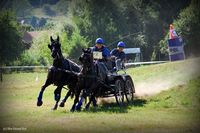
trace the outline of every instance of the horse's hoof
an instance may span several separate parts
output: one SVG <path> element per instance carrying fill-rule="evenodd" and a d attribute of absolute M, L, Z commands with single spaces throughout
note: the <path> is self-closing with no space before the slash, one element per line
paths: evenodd
<path fill-rule="evenodd" d="M 77 106 L 76 109 L 77 111 L 81 111 L 81 107 Z"/>
<path fill-rule="evenodd" d="M 89 111 L 89 105 L 86 105 L 85 110 L 88 111 Z"/>
<path fill-rule="evenodd" d="M 51 109 L 53 110 L 57 110 L 57 105 L 56 105 Z"/>
<path fill-rule="evenodd" d="M 94 107 L 98 107 L 98 105 L 97 104 L 93 104 Z"/>
<path fill-rule="evenodd" d="M 53 111 L 58 109 L 55 107 L 54 107 L 50 110 L 54 110 Z"/>
<path fill-rule="evenodd" d="M 73 105 L 70 111 L 73 112 L 75 111 L 76 107 L 77 106 Z"/>
<path fill-rule="evenodd" d="M 74 112 L 75 110 L 76 109 L 71 109 L 70 112 Z"/>
<path fill-rule="evenodd" d="M 64 101 L 63 103 L 62 101 L 59 106 L 62 107 L 66 106 L 65 105 Z"/>
<path fill-rule="evenodd" d="M 42 101 L 37 101 L 37 106 L 40 106 L 44 103 Z"/>

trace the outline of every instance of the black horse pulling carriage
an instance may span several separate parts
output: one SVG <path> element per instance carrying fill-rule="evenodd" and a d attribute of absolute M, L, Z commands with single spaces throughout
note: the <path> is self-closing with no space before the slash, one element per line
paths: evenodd
<path fill-rule="evenodd" d="M 82 100 L 83 96 L 85 98 L 89 95 L 89 101 L 86 106 L 87 110 L 89 107 L 91 102 L 93 102 L 93 105 L 96 106 L 96 102 L 95 97 L 115 97 L 117 104 L 121 106 L 126 98 L 128 103 L 133 101 L 135 91 L 134 84 L 130 75 L 126 74 L 125 70 L 121 70 L 125 73 L 121 74 L 118 74 L 118 71 L 114 72 L 109 71 L 105 66 L 99 59 L 99 57 L 94 55 L 102 55 L 102 53 L 97 53 L 93 52 L 90 48 L 84 49 L 82 54 L 79 59 L 82 65 L 82 68 L 77 65 L 73 62 L 67 59 L 63 58 L 60 46 L 59 37 L 54 41 L 51 36 L 51 44 L 48 46 L 51 51 L 52 56 L 54 60 L 53 65 L 49 70 L 45 84 L 42 87 L 37 100 L 37 106 L 41 106 L 43 102 L 42 101 L 43 93 L 46 87 L 52 84 L 56 85 L 57 87 L 54 92 L 54 96 L 56 103 L 53 108 L 53 110 L 57 110 L 58 102 L 60 101 L 61 91 L 64 85 L 67 85 L 69 90 L 65 97 L 61 102 L 60 107 L 64 107 L 65 102 L 70 95 L 75 95 L 75 99 L 71 111 L 80 110 L 83 101 Z M 82 95 L 80 102 L 79 100 L 81 91 Z"/>
<path fill-rule="evenodd" d="M 50 42 L 51 42 L 48 46 L 51 51 L 51 55 L 53 59 L 53 65 L 49 68 L 46 81 L 45 82 L 43 86 L 42 86 L 37 99 L 37 106 L 41 106 L 43 104 L 42 97 L 43 99 L 43 94 L 46 88 L 47 87 L 52 84 L 53 84 L 57 87 L 54 92 L 54 98 L 56 102 L 52 109 L 55 110 L 56 110 L 58 106 L 58 102 L 60 101 L 61 93 L 62 88 L 66 85 L 67 85 L 69 90 L 65 97 L 62 101 L 60 106 L 64 106 L 64 104 L 69 96 L 71 95 L 75 95 L 75 101 L 73 102 L 76 102 L 79 97 L 79 91 L 77 88 L 78 75 L 75 73 L 79 73 L 81 69 L 82 68 L 75 63 L 68 59 L 65 59 L 62 54 L 61 49 L 61 45 L 59 41 L 59 36 L 55 41 L 51 36 L 50 38 Z"/>
<path fill-rule="evenodd" d="M 89 48 L 85 49 L 83 49 L 83 53 L 79 59 L 83 66 L 82 73 L 79 78 L 82 79 L 82 88 L 89 92 L 91 95 L 89 103 L 86 106 L 86 108 L 89 108 L 89 105 L 94 98 L 95 97 L 115 97 L 117 104 L 121 106 L 124 102 L 124 98 L 126 98 L 127 102 L 129 103 L 133 101 L 135 90 L 134 85 L 132 79 L 130 75 L 126 74 L 125 70 L 120 70 L 124 73 L 122 74 L 118 74 L 118 70 L 114 72 L 109 71 L 103 62 L 100 62 L 99 59 L 98 55 L 102 55 L 102 52 L 98 53 L 94 52 Z"/>

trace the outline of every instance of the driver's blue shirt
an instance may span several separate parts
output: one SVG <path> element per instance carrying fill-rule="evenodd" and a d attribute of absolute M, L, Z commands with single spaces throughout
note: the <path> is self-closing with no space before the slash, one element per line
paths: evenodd
<path fill-rule="evenodd" d="M 92 47 L 92 51 L 95 51 L 102 52 L 103 59 L 104 57 L 105 59 L 109 57 L 110 57 L 110 52 L 108 48 L 103 45 L 101 49 L 98 49 L 96 46 Z"/>
<path fill-rule="evenodd" d="M 110 55 L 111 53 L 111 56 L 114 56 L 118 59 L 124 60 L 126 57 L 125 53 L 122 51 L 121 52 L 116 48 L 115 48 L 111 51 Z"/>

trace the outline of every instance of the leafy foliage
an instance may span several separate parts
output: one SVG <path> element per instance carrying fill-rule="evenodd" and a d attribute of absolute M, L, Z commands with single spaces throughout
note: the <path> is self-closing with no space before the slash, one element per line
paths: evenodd
<path fill-rule="evenodd" d="M 67 16 L 68 14 L 68 9 L 70 4 L 70 0 L 59 0 L 57 4 L 56 5 L 56 10 L 62 13 L 64 13 L 62 14 Z"/>
<path fill-rule="evenodd" d="M 59 24 L 58 23 L 52 33 L 54 39 L 55 38 L 58 36 L 60 36 L 60 40 L 62 52 L 65 58 L 66 57 L 77 61 L 79 60 L 77 60 L 81 53 L 82 49 L 82 48 L 87 47 L 88 43 L 86 39 L 80 35 L 80 31 L 71 25 L 67 24 Z M 51 56 L 50 51 L 48 47 L 48 45 L 50 42 L 50 34 L 47 32 L 40 32 L 42 33 L 37 33 L 39 34 L 37 38 L 35 38 L 32 45 L 29 50 L 26 50 L 17 61 L 14 62 L 15 65 L 51 65 L 53 60 Z"/>
<path fill-rule="evenodd" d="M 78 61 L 78 57 L 79 57 L 82 51 L 82 48 L 84 48 L 88 46 L 88 42 L 87 39 L 80 35 L 80 33 L 79 29 L 76 28 L 69 24 L 64 24 L 58 32 L 60 35 L 61 35 L 61 43 L 63 54 L 66 57 L 72 59 L 76 61 Z M 59 32 L 60 31 L 61 31 L 60 34 Z"/>
<path fill-rule="evenodd" d="M 178 18 L 174 23 L 177 28 L 178 33 L 181 35 L 184 40 L 185 44 L 185 47 L 186 53 L 188 56 L 193 55 L 199 55 L 200 46 L 199 42 L 200 42 L 199 34 L 200 36 L 200 2 L 197 0 L 193 0 L 190 5 L 190 6 L 186 8 L 186 9 L 181 12 Z"/>
<path fill-rule="evenodd" d="M 190 5 L 190 6 L 181 11 L 181 12 L 178 17 L 173 23 L 177 32 L 183 39 L 185 45 L 184 49 L 185 47 L 186 56 L 198 56 L 199 54 L 200 46 L 199 44 L 200 40 L 199 36 L 200 32 L 200 2 L 196 0 L 193 0 Z M 160 48 L 163 53 L 167 54 L 167 47 L 165 47 L 168 38 L 168 34 L 167 33 L 164 39 L 160 41 Z"/>
<path fill-rule="evenodd" d="M 44 5 L 43 10 L 44 11 L 46 15 L 51 16 L 56 16 L 56 12 L 51 9 L 50 6 L 46 5 Z"/>
<path fill-rule="evenodd" d="M 41 7 L 43 5 L 49 3 L 47 4 L 52 4 L 52 5 L 57 3 L 59 0 L 28 0 L 30 4 L 34 7 Z"/>
<path fill-rule="evenodd" d="M 23 52 L 24 48 L 24 46 L 22 42 L 22 38 L 20 32 L 20 27 L 16 20 L 15 16 L 11 11 L 5 10 L 7 11 L 0 11 L 0 25 L 1 29 L 0 32 L 0 38 L 1 42 L 0 47 L 0 64 L 2 65 L 9 64 L 9 62 L 14 60 Z"/>
<path fill-rule="evenodd" d="M 73 19 L 76 24 L 80 30 L 81 34 L 85 37 L 89 38 L 93 43 L 97 37 L 101 37 L 105 39 L 106 44 L 110 49 L 114 48 L 117 42 L 121 40 L 125 42 L 128 47 L 140 47 L 142 50 L 144 60 L 154 60 L 162 58 L 159 48 L 159 42 L 164 36 L 167 32 L 162 30 L 167 26 L 168 29 L 168 26 L 175 16 L 176 17 L 181 9 L 188 5 L 188 1 L 185 0 L 182 4 L 180 1 L 174 1 L 171 3 L 168 1 L 164 0 L 164 2 L 150 0 L 148 1 L 141 1 L 137 0 L 133 1 L 129 0 L 127 1 L 113 0 L 109 1 L 103 0 L 104 1 L 92 0 L 86 0 L 80 1 L 76 0 L 72 2 L 70 7 L 73 15 Z M 169 14 L 168 10 L 173 8 Z M 169 9 L 167 10 L 163 10 L 164 7 Z M 177 6 L 175 9 L 172 7 Z"/>
<path fill-rule="evenodd" d="M 94 45 L 96 38 L 101 37 L 104 39 L 105 44 L 110 50 L 116 47 L 117 41 L 123 41 L 126 43 L 126 47 L 140 47 L 142 52 L 143 59 L 144 61 L 155 60 L 168 60 L 167 41 L 169 24 L 173 23 L 176 29 L 178 34 L 182 36 L 185 43 L 185 49 L 187 56 L 194 55 L 198 55 L 199 47 L 198 43 L 199 41 L 199 21 L 200 23 L 199 14 L 199 2 L 196 0 L 174 0 L 170 2 L 167 0 L 157 1 L 159 0 L 128 0 L 124 1 L 118 0 L 75 0 L 46 0 L 44 1 L 22 0 L 22 4 L 14 7 L 16 0 L 13 1 L 9 0 L 7 1 L 3 1 L 1 7 L 4 9 L 11 9 L 15 11 L 20 22 L 22 18 L 28 24 L 33 25 L 26 28 L 24 26 L 23 30 L 46 30 L 54 35 L 60 35 L 64 55 L 70 58 L 77 59 L 78 55 L 82 47 L 89 47 Z M 43 47 L 45 49 L 51 34 L 45 34 L 40 37 L 35 39 L 30 50 L 26 51 L 21 57 L 23 59 L 29 59 L 27 57 L 34 55 L 32 64 L 49 64 L 51 59 L 49 56 L 49 50 L 42 51 Z M 38 47 L 42 48 L 35 50 L 34 54 L 27 54 Z M 44 52 L 42 55 L 38 52 Z M 37 6 L 37 10 L 33 8 Z M 33 12 L 29 12 L 33 10 Z"/>

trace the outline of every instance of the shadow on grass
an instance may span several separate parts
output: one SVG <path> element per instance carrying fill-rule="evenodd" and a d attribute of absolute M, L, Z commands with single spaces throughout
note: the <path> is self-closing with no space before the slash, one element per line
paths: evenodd
<path fill-rule="evenodd" d="M 128 109 L 129 111 L 133 106 L 133 108 L 136 107 L 143 107 L 147 102 L 147 100 L 143 99 L 134 99 L 134 101 L 130 103 L 124 102 L 124 104 L 120 106 L 116 103 L 115 102 L 111 103 L 103 103 L 98 105 L 98 107 L 94 108 L 93 106 L 92 108 L 92 103 L 90 108 L 89 110 L 85 110 L 83 109 L 84 112 L 89 112 L 93 113 L 98 112 L 116 113 L 128 113 Z"/>

